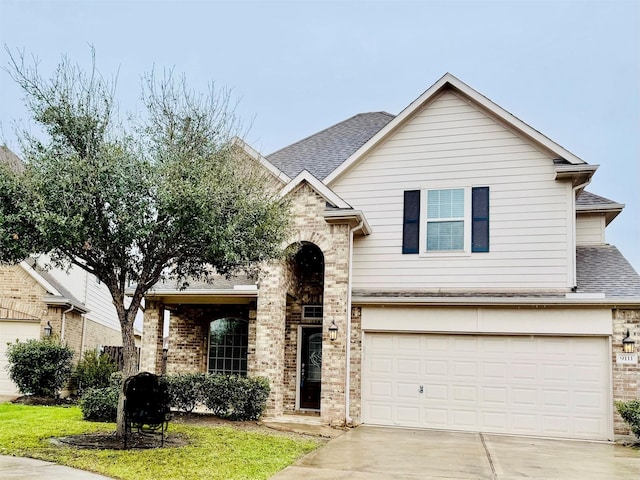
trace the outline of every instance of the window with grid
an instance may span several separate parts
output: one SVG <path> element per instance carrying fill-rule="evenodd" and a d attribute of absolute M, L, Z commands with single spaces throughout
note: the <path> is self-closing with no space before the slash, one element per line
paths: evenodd
<path fill-rule="evenodd" d="M 209 373 L 214 374 L 233 374 L 246 376 L 247 372 L 248 323 L 246 320 L 235 318 L 221 318 L 210 323 L 208 369 Z"/>
<path fill-rule="evenodd" d="M 445 189 L 443 190 L 429 190 L 427 193 L 427 220 L 426 251 L 447 251 L 464 250 L 464 189 Z"/>

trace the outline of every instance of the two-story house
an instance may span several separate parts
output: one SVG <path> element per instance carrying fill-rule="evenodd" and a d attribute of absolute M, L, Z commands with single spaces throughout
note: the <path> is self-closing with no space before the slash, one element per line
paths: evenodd
<path fill-rule="evenodd" d="M 146 297 L 141 368 L 158 372 L 162 364 L 163 330 L 168 317 L 167 374 L 195 371 L 268 376 L 272 386 L 266 414 L 312 413 L 328 424 L 366 424 L 604 440 L 627 431 L 614 409 L 614 401 L 640 398 L 640 370 L 635 352 L 623 356 L 623 338 L 634 350 L 640 324 L 640 278 L 615 247 L 605 243 L 605 227 L 624 206 L 584 191 L 598 167 L 588 164 L 448 73 L 396 116 L 382 112 L 359 114 L 265 157 L 238 141 L 244 155 L 265 166 L 293 207 L 288 258 L 265 266 L 257 280 L 240 278 L 204 284 L 192 283 L 187 290 L 161 283 Z"/>

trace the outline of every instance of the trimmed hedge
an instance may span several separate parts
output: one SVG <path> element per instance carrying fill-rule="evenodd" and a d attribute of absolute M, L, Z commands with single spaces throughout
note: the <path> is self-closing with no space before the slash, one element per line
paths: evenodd
<path fill-rule="evenodd" d="M 207 381 L 207 375 L 202 373 L 193 373 L 189 374 L 175 375 L 165 377 L 172 407 L 177 410 L 188 412 L 193 411 L 197 404 L 203 403 L 203 390 L 204 386 Z"/>
<path fill-rule="evenodd" d="M 178 410 L 190 412 L 199 404 L 204 404 L 214 415 L 235 421 L 254 420 L 258 419 L 264 411 L 270 390 L 268 380 L 261 377 L 246 377 L 231 375 L 184 374 L 172 376 L 162 377 L 167 384 L 172 408 Z M 111 376 L 111 386 L 104 388 L 92 388 L 87 390 L 81 398 L 80 405 L 85 420 L 110 422 L 116 421 L 118 396 L 121 386 L 121 376 L 117 373 Z"/>
<path fill-rule="evenodd" d="M 625 402 L 619 401 L 614 403 L 619 413 L 625 422 L 629 425 L 631 430 L 635 435 L 636 437 L 640 439 L 640 400 L 634 400 Z"/>
<path fill-rule="evenodd" d="M 73 351 L 70 347 L 61 344 L 52 337 L 40 340 L 31 339 L 26 342 L 16 342 L 8 345 L 7 353 L 9 376 L 22 394 L 29 394 L 42 397 L 57 397 L 60 389 L 66 384 L 71 376 Z"/>
<path fill-rule="evenodd" d="M 204 403 L 209 410 L 219 417 L 234 420 L 253 420 L 258 419 L 264 410 L 270 389 L 267 378 L 258 377 L 254 378 L 228 375 L 212 375 L 208 376 L 204 388 Z"/>

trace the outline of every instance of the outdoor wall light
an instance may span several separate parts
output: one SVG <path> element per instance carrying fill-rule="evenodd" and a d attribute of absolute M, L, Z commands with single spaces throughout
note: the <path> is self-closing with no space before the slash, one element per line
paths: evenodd
<path fill-rule="evenodd" d="M 332 320 L 332 322 L 328 329 L 329 333 L 329 337 L 331 341 L 333 341 L 337 339 L 337 335 L 338 329 L 337 325 L 336 325 L 334 320 Z"/>
<path fill-rule="evenodd" d="M 630 332 L 628 328 L 625 336 L 622 341 L 623 349 L 624 354 L 625 353 L 634 353 L 635 351 L 635 341 L 630 338 Z"/>
<path fill-rule="evenodd" d="M 49 320 L 48 322 L 47 320 L 47 324 L 44 328 L 44 336 L 46 337 L 50 337 L 52 333 L 52 327 Z"/>

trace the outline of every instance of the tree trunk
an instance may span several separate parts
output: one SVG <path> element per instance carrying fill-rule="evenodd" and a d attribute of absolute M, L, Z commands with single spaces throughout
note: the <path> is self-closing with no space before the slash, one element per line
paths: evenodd
<path fill-rule="evenodd" d="M 120 318 L 121 329 L 123 345 L 123 358 L 124 362 L 123 375 L 123 382 L 120 389 L 118 402 L 117 417 L 116 421 L 117 427 L 116 431 L 118 436 L 124 436 L 125 432 L 124 393 L 124 383 L 126 379 L 136 374 L 138 370 L 133 323 L 136 312 L 124 311 L 124 318 Z"/>

